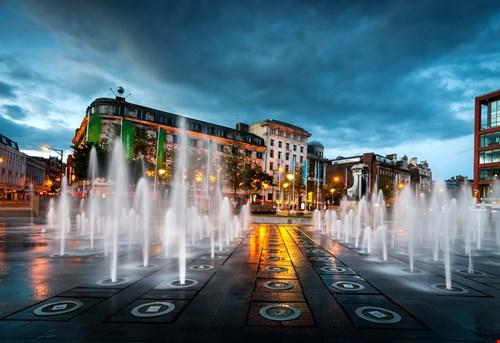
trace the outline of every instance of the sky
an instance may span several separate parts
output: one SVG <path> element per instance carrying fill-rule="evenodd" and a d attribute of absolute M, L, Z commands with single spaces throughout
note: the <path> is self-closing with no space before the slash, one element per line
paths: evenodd
<path fill-rule="evenodd" d="M 123 86 L 130 95 L 128 101 L 232 127 L 237 121 L 250 123 L 267 118 L 278 119 L 303 127 L 325 145 L 325 157 L 350 156 L 367 152 L 413 156 L 429 162 L 435 178 L 445 179 L 458 174 L 472 176 L 474 96 L 500 89 L 500 1 L 258 1 L 72 1 L 12 1 L 0 0 L 0 132 L 17 141 L 22 150 L 40 155 L 40 145 L 47 144 L 70 152 L 71 138 L 82 120 L 87 106 L 97 97 L 113 97 L 109 89 Z"/>

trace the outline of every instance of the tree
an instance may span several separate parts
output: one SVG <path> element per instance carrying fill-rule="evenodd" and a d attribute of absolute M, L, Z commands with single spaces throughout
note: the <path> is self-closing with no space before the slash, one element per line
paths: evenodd
<path fill-rule="evenodd" d="M 264 185 L 270 185 L 273 181 L 273 177 L 269 175 L 263 171 L 261 166 L 253 163 L 254 164 L 247 164 L 244 169 L 242 173 L 242 180 L 243 186 L 248 195 L 251 197 L 254 195 L 258 195 L 264 189 Z"/>
<path fill-rule="evenodd" d="M 386 201 L 390 202 L 392 199 L 394 195 L 394 186 L 393 182 L 386 180 L 388 179 L 383 178 L 379 178 L 378 183 L 378 189 L 382 191 L 383 194 Z"/>
<path fill-rule="evenodd" d="M 107 174 L 107 170 L 109 157 L 109 152 L 107 148 L 104 144 L 100 144 L 90 143 L 87 142 L 80 146 L 72 146 L 73 150 L 73 163 L 74 173 L 77 180 L 87 180 L 89 176 L 88 177 L 90 155 L 91 149 L 94 147 L 96 150 L 97 159 L 99 167 L 97 171 L 97 177 L 103 177 Z"/>
<path fill-rule="evenodd" d="M 224 161 L 223 170 L 226 180 L 226 181 L 233 191 L 233 198 L 236 200 L 237 191 L 241 186 L 243 182 L 243 172 L 245 168 L 245 161 L 238 147 L 234 146 L 231 146 L 231 150 L 229 154 L 225 155 L 223 158 Z"/>

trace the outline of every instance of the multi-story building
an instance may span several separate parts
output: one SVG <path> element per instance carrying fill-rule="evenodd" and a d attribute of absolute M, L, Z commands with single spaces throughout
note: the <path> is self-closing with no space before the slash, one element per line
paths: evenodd
<path fill-rule="evenodd" d="M 26 155 L 19 151 L 18 143 L 5 136 L 0 134 L 0 199 L 5 200 L 19 200 L 25 187 L 26 165 Z"/>
<path fill-rule="evenodd" d="M 474 173 L 473 186 L 476 197 L 486 200 L 494 196 L 493 187 L 495 181 L 499 179 L 500 173 L 500 90 L 480 96 L 475 97 L 474 145 L 474 164 L 473 162 Z"/>
<path fill-rule="evenodd" d="M 322 208 L 326 200 L 324 195 L 325 191 L 325 185 L 326 167 L 328 164 L 328 160 L 324 156 L 324 148 L 323 144 L 315 140 L 309 142 L 307 148 L 307 199 L 306 201 L 308 210 L 318 208 Z"/>
<path fill-rule="evenodd" d="M 311 134 L 304 129 L 294 125 L 280 121 L 271 119 L 267 119 L 254 123 L 249 126 L 249 131 L 257 136 L 262 138 L 267 149 L 264 161 L 264 171 L 268 174 L 273 176 L 274 180 L 273 185 L 266 190 L 265 198 L 269 201 L 281 203 L 286 202 L 284 189 L 281 188 L 286 179 L 287 175 L 297 175 L 299 170 L 304 167 L 307 160 L 307 141 Z M 300 200 L 300 194 L 296 197 L 292 196 L 296 205 Z"/>
<path fill-rule="evenodd" d="M 192 160 L 200 165 L 200 167 L 191 167 L 197 182 L 201 185 L 210 178 L 214 178 L 216 173 L 220 171 L 220 164 L 210 168 L 206 161 L 212 160 L 216 162 L 216 157 L 230 154 L 239 153 L 249 163 L 254 163 L 263 166 L 263 158 L 266 148 L 263 139 L 251 133 L 241 124 L 235 129 L 175 114 L 128 102 L 121 95 L 114 98 L 99 98 L 93 101 L 88 107 L 84 118 L 73 139 L 73 145 L 79 146 L 86 142 L 108 144 L 120 137 L 123 144 L 126 156 L 130 159 L 141 158 L 153 168 L 146 173 L 154 173 L 154 169 L 162 171 L 171 160 L 169 152 L 177 147 L 179 135 L 185 135 L 189 147 L 190 155 L 197 155 Z M 137 156 L 136 146 L 144 146 L 141 150 L 141 156 Z"/>
<path fill-rule="evenodd" d="M 32 184 L 34 192 L 40 192 L 44 191 L 44 188 L 46 167 L 45 163 L 38 158 L 26 155 L 26 176 L 25 185 L 29 188 Z"/>
<path fill-rule="evenodd" d="M 359 198 L 365 195 L 369 195 L 374 191 L 382 190 L 387 197 L 391 197 L 395 190 L 400 189 L 415 182 L 413 186 L 417 189 L 429 189 L 432 184 L 432 174 L 431 170 L 426 162 L 418 163 L 416 157 L 410 160 L 404 155 L 399 161 L 396 154 L 392 154 L 385 156 L 380 155 L 372 152 L 350 157 L 338 157 L 330 162 L 327 168 L 326 178 L 329 185 L 336 188 L 342 188 L 347 196 L 351 198 Z"/>

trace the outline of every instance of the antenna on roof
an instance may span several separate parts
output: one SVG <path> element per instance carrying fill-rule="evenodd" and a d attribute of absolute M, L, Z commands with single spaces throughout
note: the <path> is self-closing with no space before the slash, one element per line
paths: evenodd
<path fill-rule="evenodd" d="M 117 100 L 124 100 L 129 96 L 132 94 L 130 93 L 125 96 L 123 96 L 125 92 L 125 90 L 122 86 L 118 86 L 116 89 L 116 93 L 111 87 L 110 90 L 115 96 Z"/>

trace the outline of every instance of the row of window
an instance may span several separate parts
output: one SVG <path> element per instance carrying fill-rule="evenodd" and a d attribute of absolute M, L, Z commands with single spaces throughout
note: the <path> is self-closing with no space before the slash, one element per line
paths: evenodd
<path fill-rule="evenodd" d="M 270 139 L 270 146 L 275 146 L 275 141 L 274 139 Z M 283 143 L 282 141 L 278 141 L 278 148 L 282 148 L 283 147 Z M 286 150 L 290 150 L 290 143 L 287 142 L 285 145 L 286 146 Z M 293 144 L 293 151 L 296 152 L 298 146 L 295 144 Z M 300 153 L 303 153 L 304 151 L 304 147 L 302 146 L 300 146 Z"/>
<path fill-rule="evenodd" d="M 170 116 L 163 113 L 156 113 L 140 109 L 131 109 L 121 106 L 100 105 L 91 107 L 90 113 L 95 114 L 109 114 L 134 117 L 142 120 L 154 122 L 173 127 L 178 127 L 178 122 L 176 117 L 171 115 Z M 263 139 L 254 135 L 246 134 L 240 131 L 224 128 L 223 127 L 207 125 L 194 120 L 186 119 L 186 129 L 192 131 L 245 142 L 250 144 L 259 145 L 263 145 Z"/>
<path fill-rule="evenodd" d="M 204 149 L 208 149 L 210 143 L 206 140 L 201 140 L 192 138 L 188 138 L 188 142 L 189 146 L 194 147 L 201 147 Z M 255 154 L 252 154 L 252 150 L 245 149 L 245 150 L 241 149 L 240 151 L 243 155 L 247 157 L 251 157 L 261 159 L 263 158 L 263 152 L 255 152 Z M 218 152 L 227 153 L 231 151 L 229 146 L 226 146 L 222 144 L 217 144 L 216 148 Z M 171 134 L 167 134 L 167 142 L 176 144 L 178 142 L 177 135 Z"/>
<path fill-rule="evenodd" d="M 486 168 L 484 169 L 480 169 L 479 172 L 479 180 L 484 181 L 492 181 L 497 179 L 500 174 L 500 168 Z"/>
<path fill-rule="evenodd" d="M 492 149 L 494 150 L 489 150 L 480 152 L 479 161 L 480 164 L 483 164 L 500 162 L 500 149 Z"/>
<path fill-rule="evenodd" d="M 275 156 L 274 151 L 275 150 L 271 149 L 269 151 L 269 156 L 270 158 L 274 158 Z M 281 151 L 278 151 L 277 154 L 277 158 L 278 160 L 282 160 L 283 155 Z M 285 160 L 288 161 L 290 160 L 290 154 L 291 153 L 287 152 L 285 154 Z M 297 163 L 297 156 L 298 155 L 294 154 L 293 155 L 292 161 L 296 161 Z M 302 163 L 303 161 L 303 156 L 299 156 L 299 163 Z"/>
<path fill-rule="evenodd" d="M 306 138 L 304 136 L 295 134 L 292 134 L 288 132 L 279 130 L 278 129 L 268 128 L 267 131 L 269 133 L 276 136 L 283 137 L 299 141 L 305 141 Z"/>
<path fill-rule="evenodd" d="M 496 133 L 492 133 L 481 135 L 480 138 L 480 145 L 481 147 L 485 147 L 489 146 L 496 145 L 500 144 L 500 132 L 494 132 Z"/>

